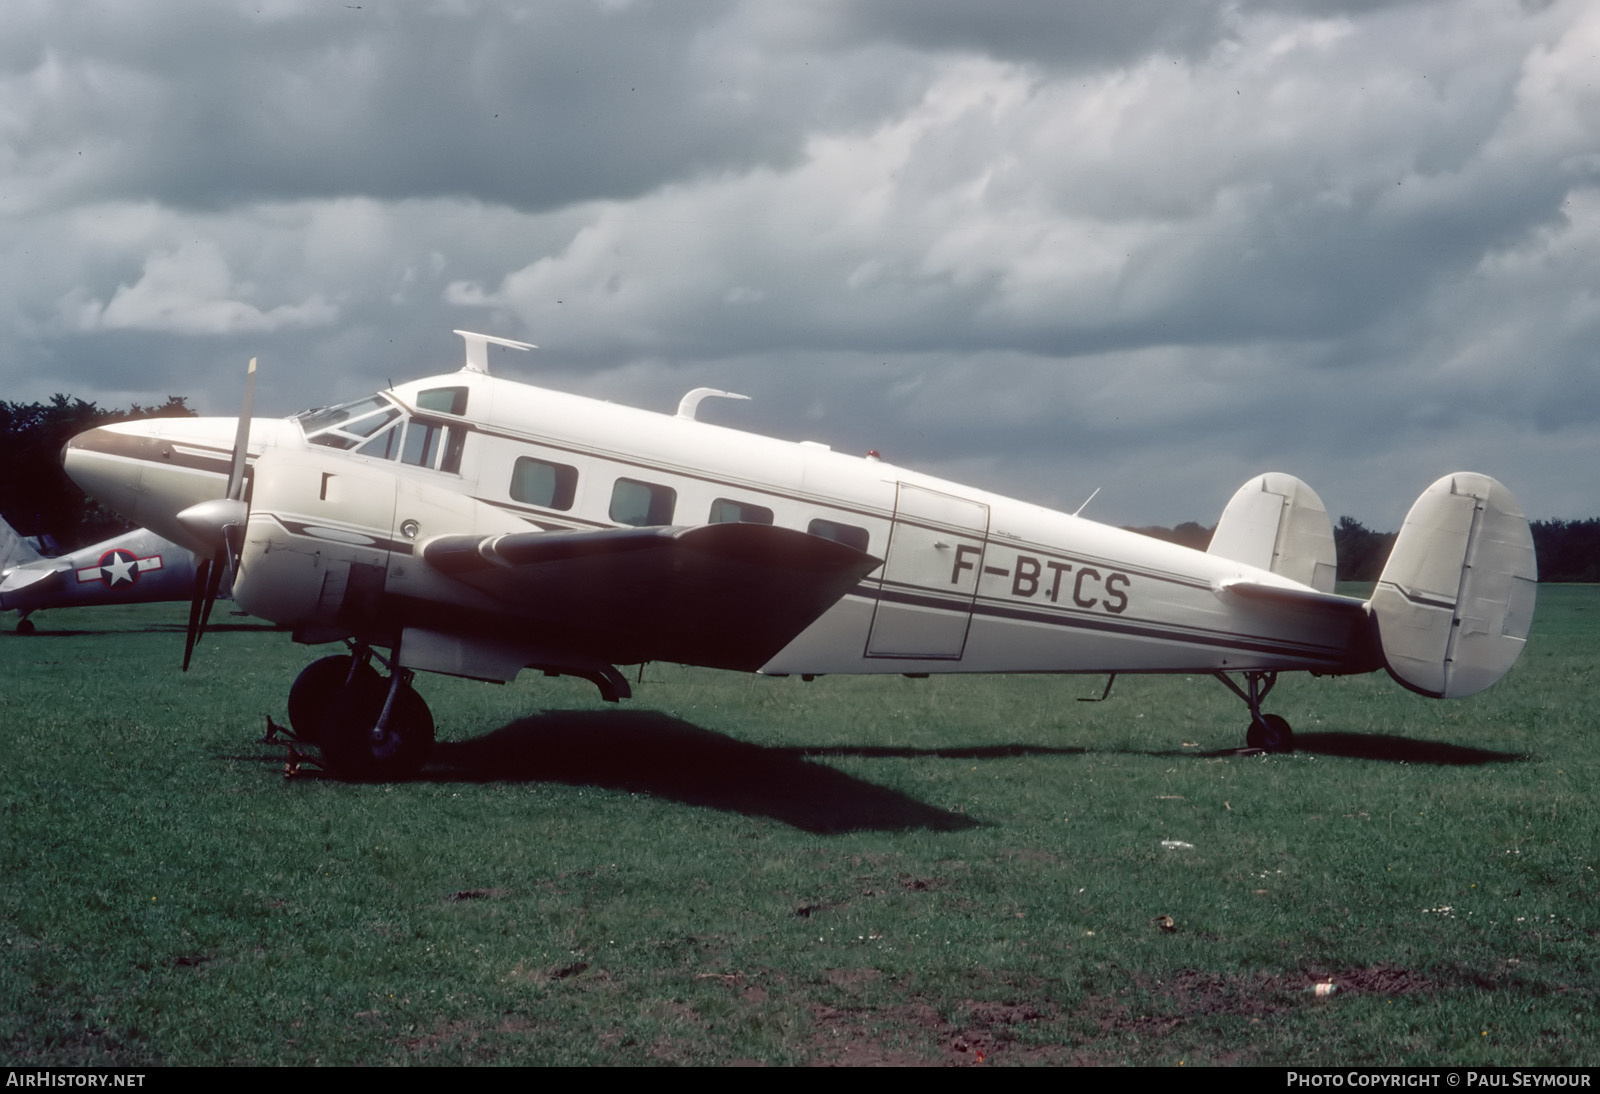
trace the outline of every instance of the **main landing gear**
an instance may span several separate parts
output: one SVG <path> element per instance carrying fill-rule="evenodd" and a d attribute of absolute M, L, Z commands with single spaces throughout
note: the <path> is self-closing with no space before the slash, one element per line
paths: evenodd
<path fill-rule="evenodd" d="M 1247 671 L 1242 673 L 1247 687 L 1242 688 L 1224 672 L 1218 671 L 1212 674 L 1247 703 L 1252 718 L 1246 735 L 1247 746 L 1271 753 L 1291 753 L 1294 748 L 1292 731 L 1286 720 L 1276 714 L 1262 714 L 1260 706 L 1277 681 L 1277 672 Z"/>
<path fill-rule="evenodd" d="M 322 658 L 304 669 L 291 687 L 288 703 L 290 723 L 297 738 L 320 748 L 328 766 L 341 776 L 356 781 L 392 781 L 412 777 L 420 771 L 434 742 L 434 722 L 426 703 L 411 686 L 413 672 L 389 661 L 390 675 L 386 681 L 370 663 L 375 651 L 358 643 L 349 654 Z"/>

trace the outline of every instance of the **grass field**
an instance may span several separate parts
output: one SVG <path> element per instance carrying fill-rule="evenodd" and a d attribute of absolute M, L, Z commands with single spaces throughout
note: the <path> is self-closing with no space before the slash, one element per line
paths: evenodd
<path fill-rule="evenodd" d="M 1099 678 L 763 679 L 653 664 L 622 708 L 599 704 L 588 684 L 529 675 L 509 688 L 423 677 L 443 744 L 419 782 L 347 786 L 308 772 L 286 781 L 282 751 L 256 742 L 312 651 L 242 619 L 206 636 L 190 674 L 179 675 L 184 605 L 50 612 L 34 638 L 0 637 L 0 712 L 7 761 L 0 799 L 0 1035 L 7 1064 L 429 1063 L 1594 1064 L 1600 1061 L 1600 808 L 1590 714 L 1600 700 L 1600 587 L 1544 586 L 1530 647 L 1506 681 L 1475 699 L 1436 704 L 1381 677 L 1283 680 L 1268 705 L 1296 726 L 1296 754 L 1241 754 L 1244 705 L 1209 678 L 1123 678 L 1103 704 Z M 1340 991 L 1322 998 L 1309 989 L 1330 977 Z"/>

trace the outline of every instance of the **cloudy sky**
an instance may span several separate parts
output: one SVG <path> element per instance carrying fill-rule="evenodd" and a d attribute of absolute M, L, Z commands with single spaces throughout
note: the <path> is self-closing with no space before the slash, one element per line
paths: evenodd
<path fill-rule="evenodd" d="M 708 404 L 707 419 L 796 440 L 810 438 L 1061 508 L 1102 490 L 1085 514 L 1111 523 L 1213 522 L 1238 483 L 1266 469 L 1308 480 L 1333 511 L 1391 530 L 1427 483 L 1456 468 L 1499 476 L 1536 518 L 1600 516 L 1600 4 L 1584 0 L 915 0 L 349 3 L 300 0 L 110 3 L 10 0 L 0 61 L 0 400 L 31 401 L 61 390 L 112 407 L 184 394 L 203 413 L 232 414 L 245 358 L 263 360 L 258 412 L 284 414 L 458 366 L 457 326 L 539 343 L 534 354 L 494 353 L 497 374 L 670 412 L 685 389 L 705 384 L 748 393 L 754 402 Z"/>

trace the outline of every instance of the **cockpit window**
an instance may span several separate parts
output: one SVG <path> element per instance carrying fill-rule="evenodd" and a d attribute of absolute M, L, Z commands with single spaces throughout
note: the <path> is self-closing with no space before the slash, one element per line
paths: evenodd
<path fill-rule="evenodd" d="M 358 450 L 358 454 L 383 459 L 395 459 L 399 446 L 399 437 L 401 430 L 399 425 L 383 431 L 361 446 Z"/>
<path fill-rule="evenodd" d="M 417 394 L 417 414 L 408 421 L 396 404 L 381 394 L 332 407 L 310 410 L 295 416 L 311 444 L 347 450 L 355 449 L 360 454 L 458 474 L 467 431 L 463 426 L 429 418 L 440 413 L 461 417 L 467 407 L 468 387 L 431 388 Z"/>
<path fill-rule="evenodd" d="M 337 406 L 307 411 L 295 417 L 305 432 L 310 443 L 343 449 L 353 448 L 370 438 L 400 417 L 400 410 L 382 396 L 373 396 Z"/>

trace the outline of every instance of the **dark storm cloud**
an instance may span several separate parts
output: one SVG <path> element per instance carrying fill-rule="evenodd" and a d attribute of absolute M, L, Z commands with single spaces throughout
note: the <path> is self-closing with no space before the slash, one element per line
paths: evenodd
<path fill-rule="evenodd" d="M 859 36 L 879 37 L 919 49 L 979 52 L 998 59 L 1027 61 L 1052 66 L 1093 66 L 1121 64 L 1153 50 L 1185 54 L 1205 51 L 1224 33 L 1226 4 L 1205 2 L 1175 4 L 1165 0 L 1083 0 L 1070 4 L 1041 0 L 1031 0 L 1007 5 L 1000 16 L 990 7 L 953 0 L 871 0 L 865 3 L 830 6 L 835 21 L 831 29 L 839 40 L 852 40 Z"/>
<path fill-rule="evenodd" d="M 262 412 L 285 413 L 456 365 L 455 326 L 490 331 L 545 347 L 495 364 L 534 382 L 666 410 L 697 383 L 749 392 L 758 401 L 710 411 L 728 424 L 860 450 L 1033 500 L 1074 508 L 1099 485 L 1098 516 L 1136 523 L 1212 518 L 1240 480 L 1269 467 L 1301 475 L 1338 511 L 1390 527 L 1421 486 L 1458 465 L 1502 475 L 1537 514 L 1600 512 L 1594 488 L 1570 470 L 1600 457 L 1600 306 L 1600 97 L 1592 78 L 1600 18 L 1579 2 L 1179 3 L 689 3 L 346 5 L 272 1 L 239 5 L 16 4 L 0 47 L 0 396 L 33 399 L 63 387 L 109 402 L 187 394 L 209 412 L 231 411 L 244 358 L 263 356 Z"/>
<path fill-rule="evenodd" d="M 981 53 L 999 60 L 1025 61 L 1049 69 L 1121 66 L 1156 52 L 1197 59 L 1228 39 L 1240 19 L 1253 12 L 1295 12 L 1326 19 L 1415 4 L 1418 0 L 1200 0 L 1178 3 L 1167 0 L 1020 0 L 999 7 L 952 0 L 867 0 L 863 2 L 819 5 L 830 16 L 824 23 L 834 41 L 849 42 L 864 37 L 896 42 L 916 49 Z"/>
<path fill-rule="evenodd" d="M 851 125 L 899 104 L 912 84 L 873 65 L 824 66 L 805 57 L 757 57 L 726 38 L 732 4 L 703 1 L 669 4 L 298 5 L 260 10 L 222 5 L 74 5 L 71 21 L 44 7 L 7 28 L 14 44 L 3 53 L 11 84 L 29 92 L 28 131 L 17 143 L 17 170 L 51 179 L 50 204 L 125 198 L 214 211 L 240 202 L 363 195 L 387 199 L 457 196 L 524 209 L 545 209 L 584 199 L 632 197 L 676 178 L 792 161 L 814 125 Z"/>

